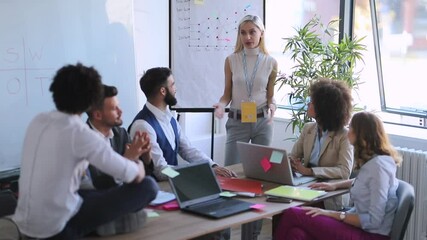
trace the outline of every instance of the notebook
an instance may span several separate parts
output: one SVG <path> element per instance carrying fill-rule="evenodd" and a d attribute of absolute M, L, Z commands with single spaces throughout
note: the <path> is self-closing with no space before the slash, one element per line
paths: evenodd
<path fill-rule="evenodd" d="M 254 180 L 237 178 L 231 178 L 219 176 L 217 176 L 217 179 L 219 183 L 221 188 L 224 190 L 236 192 L 241 193 L 254 193 L 254 195 L 259 196 L 263 194 L 262 183 L 258 181 Z"/>
<path fill-rule="evenodd" d="M 292 171 L 289 158 L 288 159 L 286 150 L 256 144 L 241 142 L 237 142 L 237 147 L 241 163 L 242 163 L 244 173 L 246 177 L 287 185 L 295 186 L 317 180 L 315 177 L 307 176 L 298 176 Z"/>
<path fill-rule="evenodd" d="M 238 199 L 226 198 L 220 196 L 221 190 L 210 164 L 204 161 L 202 162 L 197 162 L 181 165 L 174 167 L 174 170 L 180 174 L 175 177 L 169 179 L 170 185 L 175 195 L 181 210 L 192 213 L 216 219 L 225 217 L 246 211 L 251 209 L 252 203 L 246 202 Z"/>
<path fill-rule="evenodd" d="M 265 195 L 272 196 L 289 198 L 298 200 L 307 201 L 311 201 L 317 198 L 326 194 L 326 193 L 327 192 L 323 191 L 314 190 L 302 187 L 288 186 L 281 186 L 274 188 L 265 192 Z"/>
<path fill-rule="evenodd" d="M 175 195 L 173 193 L 167 192 L 160 190 L 159 190 L 154 200 L 152 200 L 149 204 L 150 206 L 154 206 L 166 203 L 171 201 L 175 199 Z"/>

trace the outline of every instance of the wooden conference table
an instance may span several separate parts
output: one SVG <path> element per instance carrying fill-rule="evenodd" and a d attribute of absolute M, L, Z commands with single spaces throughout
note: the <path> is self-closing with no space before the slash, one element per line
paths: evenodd
<path fill-rule="evenodd" d="M 142 239 L 153 240 L 159 240 L 172 239 L 176 240 L 193 238 L 224 229 L 241 225 L 265 218 L 273 217 L 280 214 L 286 209 L 295 206 L 300 206 L 308 203 L 307 202 L 295 201 L 291 203 L 282 203 L 266 202 L 265 196 L 251 198 L 239 197 L 239 199 L 256 204 L 262 204 L 266 206 L 261 210 L 252 210 L 221 219 L 215 220 L 183 212 L 179 210 L 170 211 L 158 210 L 154 210 L 160 215 L 157 217 L 149 217 L 143 227 L 135 232 L 107 237 L 101 239 L 128 240 L 138 240 Z M 328 198 L 347 193 L 349 190 L 336 190 L 338 191 L 329 192 L 316 201 L 317 202 Z M 235 171 L 239 178 L 244 178 L 243 170 L 241 164 L 237 164 L 227 167 L 228 168 Z M 269 182 L 263 182 L 263 190 L 265 191 L 280 185 Z M 160 188 L 165 191 L 171 191 L 168 181 L 166 181 L 159 183 Z M 99 239 L 99 237 L 93 237 L 89 239 Z M 309 204 L 316 203 L 311 201 Z"/>

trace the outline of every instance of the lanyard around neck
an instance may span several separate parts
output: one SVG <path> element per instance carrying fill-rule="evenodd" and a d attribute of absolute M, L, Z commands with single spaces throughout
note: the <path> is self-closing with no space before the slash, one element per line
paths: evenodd
<path fill-rule="evenodd" d="M 250 101 L 252 98 L 252 93 L 254 82 L 255 77 L 258 67 L 260 60 L 260 53 L 257 54 L 257 59 L 253 69 L 252 74 L 250 79 L 248 79 L 247 63 L 246 56 L 246 52 L 244 48 L 243 50 L 243 64 L 244 76 L 249 99 Z"/>

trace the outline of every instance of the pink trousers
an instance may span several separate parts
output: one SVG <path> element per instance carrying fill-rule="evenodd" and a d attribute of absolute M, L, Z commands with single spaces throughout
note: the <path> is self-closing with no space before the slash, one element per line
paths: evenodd
<path fill-rule="evenodd" d="M 361 229 L 326 216 L 318 216 L 314 217 L 305 214 L 306 211 L 298 207 L 294 207 L 284 211 L 274 232 L 274 240 L 326 240 L 324 239 L 333 240 L 363 240 L 389 240 L 390 237 L 367 232 Z"/>

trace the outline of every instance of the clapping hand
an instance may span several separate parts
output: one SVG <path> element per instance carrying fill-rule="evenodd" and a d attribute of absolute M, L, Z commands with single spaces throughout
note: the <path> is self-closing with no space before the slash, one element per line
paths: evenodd
<path fill-rule="evenodd" d="M 151 158 L 151 143 L 147 133 L 144 132 L 144 133 L 137 131 L 131 143 L 127 144 L 124 156 L 125 157 L 132 160 L 138 160 L 141 155 L 144 159 L 144 155 L 146 159 L 147 155 L 146 157 L 147 154 L 150 160 Z"/>

